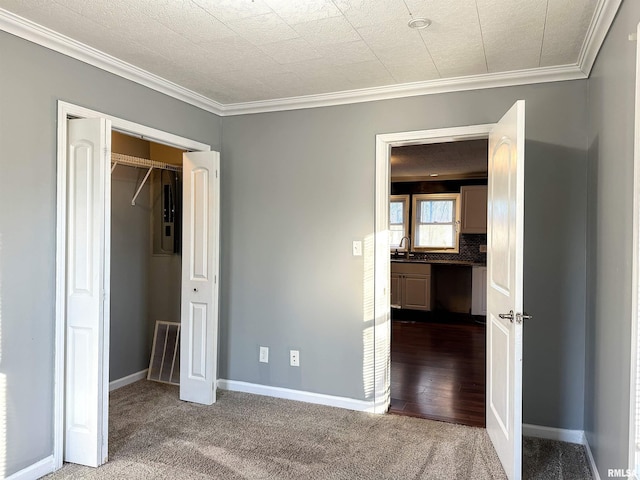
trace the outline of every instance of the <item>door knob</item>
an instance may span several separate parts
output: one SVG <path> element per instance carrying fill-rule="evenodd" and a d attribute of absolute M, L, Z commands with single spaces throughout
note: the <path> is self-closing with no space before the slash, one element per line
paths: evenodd
<path fill-rule="evenodd" d="M 515 320 L 516 323 L 521 324 L 523 320 L 527 319 L 532 319 L 533 317 L 532 315 L 528 315 L 526 312 L 514 314 L 513 310 L 510 310 L 510 312 L 506 314 L 499 314 L 500 319 L 508 319 L 512 324 Z"/>

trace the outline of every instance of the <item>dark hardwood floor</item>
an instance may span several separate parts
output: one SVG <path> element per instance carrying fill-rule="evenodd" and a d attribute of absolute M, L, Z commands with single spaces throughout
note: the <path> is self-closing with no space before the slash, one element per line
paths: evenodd
<path fill-rule="evenodd" d="M 407 320 L 393 319 L 392 324 L 391 353 L 391 402 L 390 413 L 413 416 L 473 426 L 485 426 L 485 325 L 475 322 L 471 316 L 440 316 L 436 314 L 420 312 L 420 316 Z M 423 318 L 422 322 L 414 319 Z"/>

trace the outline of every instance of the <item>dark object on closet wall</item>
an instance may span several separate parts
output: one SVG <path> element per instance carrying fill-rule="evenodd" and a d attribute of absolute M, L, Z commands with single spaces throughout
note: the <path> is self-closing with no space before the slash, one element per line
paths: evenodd
<path fill-rule="evenodd" d="M 175 216 L 176 212 L 175 195 L 176 186 L 175 173 L 163 170 L 160 175 L 161 185 L 161 190 L 162 222 L 160 231 L 161 235 L 160 239 L 161 249 L 164 252 L 171 252 L 175 253 Z"/>
<path fill-rule="evenodd" d="M 174 171 L 160 170 L 153 176 L 153 209 L 152 216 L 153 254 L 158 255 L 181 254 L 182 188 L 182 174 Z"/>
<path fill-rule="evenodd" d="M 174 172 L 175 186 L 175 194 L 174 199 L 175 205 L 174 228 L 174 253 L 181 255 L 182 239 L 182 213 L 183 203 L 182 172 Z"/>
<path fill-rule="evenodd" d="M 162 197 L 163 203 L 163 215 L 162 238 L 162 246 L 163 250 L 169 250 L 169 244 L 173 244 L 174 230 L 175 208 L 173 193 L 173 189 L 171 185 L 167 183 L 163 183 L 162 187 L 163 187 Z"/>

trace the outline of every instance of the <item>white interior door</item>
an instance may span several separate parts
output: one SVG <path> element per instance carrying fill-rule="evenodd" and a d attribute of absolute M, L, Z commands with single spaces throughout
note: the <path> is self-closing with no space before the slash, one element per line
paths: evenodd
<path fill-rule="evenodd" d="M 210 405 L 216 401 L 218 314 L 219 241 L 219 152 L 192 152 L 183 154 L 183 237 L 182 270 L 180 386 L 180 399 Z"/>
<path fill-rule="evenodd" d="M 66 307 L 65 412 L 64 461 L 96 467 L 106 462 L 108 449 L 107 443 L 108 393 L 108 365 L 104 360 L 104 353 L 108 346 L 108 322 L 104 321 L 109 316 L 108 289 L 104 279 L 108 278 L 109 260 L 110 177 L 106 174 L 109 163 L 111 140 L 111 124 L 104 118 L 69 120 L 67 150 L 67 212 L 65 292 Z"/>
<path fill-rule="evenodd" d="M 520 100 L 510 109 L 492 130 L 489 139 L 488 236 L 487 358 L 486 428 L 509 479 L 520 479 L 522 467 L 522 355 L 523 261 L 525 101 Z"/>

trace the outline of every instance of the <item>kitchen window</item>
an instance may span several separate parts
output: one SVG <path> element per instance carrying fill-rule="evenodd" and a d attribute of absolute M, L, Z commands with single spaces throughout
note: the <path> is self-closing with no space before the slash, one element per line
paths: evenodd
<path fill-rule="evenodd" d="M 425 194 L 413 195 L 413 250 L 439 253 L 459 253 L 460 194 L 448 194 Z"/>
<path fill-rule="evenodd" d="M 389 231 L 390 235 L 389 240 L 391 250 L 406 251 L 409 243 L 405 240 L 401 248 L 400 243 L 403 237 L 409 237 L 409 195 L 390 195 L 390 201 L 389 224 Z"/>

